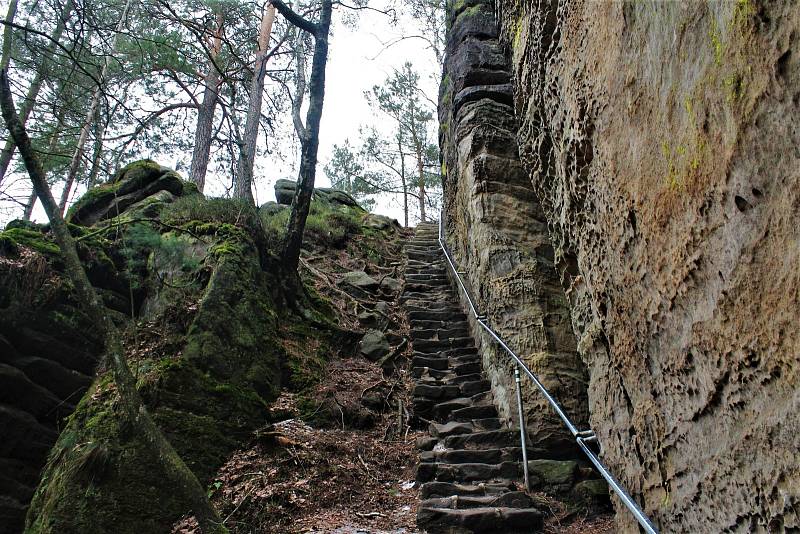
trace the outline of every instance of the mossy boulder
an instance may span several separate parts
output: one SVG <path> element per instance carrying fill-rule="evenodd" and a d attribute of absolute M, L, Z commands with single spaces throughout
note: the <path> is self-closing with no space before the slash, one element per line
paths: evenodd
<path fill-rule="evenodd" d="M 276 299 L 279 271 L 268 252 L 259 249 L 252 231 L 226 222 L 182 221 L 177 217 L 170 222 L 186 229 L 187 247 L 203 255 L 185 272 L 176 269 L 174 276 L 154 268 L 154 259 L 164 252 L 153 250 L 147 264 L 153 280 L 139 283 L 148 287 L 148 299 L 161 299 L 168 304 L 142 307 L 151 311 L 146 320 L 156 330 L 136 334 L 152 341 L 127 354 L 141 395 L 153 418 L 202 484 L 209 484 L 216 469 L 260 427 L 267 423 L 267 404 L 276 397 L 282 378 L 286 376 L 281 305 Z M 187 502 L 168 486 L 148 445 L 142 442 L 125 420 L 114 385 L 107 373 L 101 373 L 76 409 L 54 447 L 28 514 L 28 531 L 54 533 L 169 532 L 172 524 L 187 512 Z M 89 454 L 101 457 L 87 468 Z M 153 282 L 170 282 L 156 292 Z"/>
<path fill-rule="evenodd" d="M 354 208 L 365 211 L 351 195 L 341 190 L 330 188 L 315 188 L 313 194 L 314 200 L 323 203 L 336 206 L 342 206 Z M 291 205 L 294 198 L 297 185 L 296 181 L 285 179 L 281 179 L 276 182 L 274 187 L 277 203 L 283 205 Z"/>
<path fill-rule="evenodd" d="M 577 462 L 570 460 L 561 460 L 540 459 L 528 461 L 529 473 L 534 476 L 543 486 L 552 487 L 561 487 L 571 485 L 574 480 L 578 468 Z"/>
<path fill-rule="evenodd" d="M 66 217 L 68 221 L 78 225 L 90 226 L 100 221 L 120 215 L 130 207 L 157 193 L 164 191 L 176 196 L 192 193 L 196 193 L 196 189 L 183 180 L 175 171 L 162 166 L 151 160 L 142 160 L 130 164 L 122 169 L 108 182 L 89 189 L 69 210 Z"/>

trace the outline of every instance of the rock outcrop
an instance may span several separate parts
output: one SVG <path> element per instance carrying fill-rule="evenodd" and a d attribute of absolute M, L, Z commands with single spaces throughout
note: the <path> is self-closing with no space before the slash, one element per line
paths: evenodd
<path fill-rule="evenodd" d="M 586 369 L 577 352 L 566 300 L 554 264 L 544 213 L 537 200 L 526 171 L 519 159 L 516 138 L 518 126 L 512 106 L 511 74 L 505 52 L 498 39 L 492 2 L 470 0 L 453 4 L 448 13 L 448 38 L 444 75 L 440 93 L 440 140 L 443 162 L 446 241 L 470 285 L 479 311 L 488 315 L 489 322 L 539 376 L 579 426 L 587 425 Z M 561 451 L 564 456 L 575 450 L 567 430 L 532 383 L 526 382 L 523 388 L 525 410 L 532 441 L 537 446 Z M 517 415 L 512 359 L 474 322 L 472 331 L 480 343 L 486 369 L 502 416 L 516 421 Z"/>
<path fill-rule="evenodd" d="M 311 289 L 304 295 L 291 294 L 274 249 L 285 224 L 286 210 L 262 210 L 235 200 L 206 199 L 174 172 L 148 160 L 126 166 L 116 177 L 86 193 L 69 212 L 70 227 L 90 279 L 118 325 L 141 396 L 153 418 L 203 485 L 209 484 L 217 468 L 253 436 L 253 431 L 269 422 L 268 404 L 283 384 L 297 391 L 314 383 L 312 368 L 344 348 L 355 351 L 354 335 L 338 328 L 331 307 Z M 102 362 L 102 346 L 95 327 L 82 312 L 63 271 L 60 253 L 46 226 L 13 221 L 0 235 L 0 434 L 0 534 L 18 534 L 27 521 L 26 531 L 36 533 L 169 532 L 174 522 L 189 512 L 185 497 L 175 488 L 167 487 L 152 450 L 124 419 L 114 383 Z M 360 226 L 366 213 L 343 196 L 328 191 L 324 205 L 314 201 L 306 238 L 317 251 L 362 231 L 385 240 L 392 232 Z M 288 311 L 288 299 L 305 308 L 301 318 Z"/>
<path fill-rule="evenodd" d="M 473 39 L 483 52 L 468 56 L 478 80 L 453 74 L 444 88 L 442 125 L 447 173 L 448 238 L 493 320 L 510 309 L 506 298 L 485 298 L 497 276 L 515 272 L 525 254 L 554 261 L 570 301 L 571 321 L 589 377 L 589 410 L 606 462 L 664 532 L 777 532 L 800 529 L 798 381 L 800 278 L 797 224 L 800 219 L 800 131 L 796 119 L 800 98 L 798 55 L 800 14 L 794 1 L 647 2 L 530 1 L 498 1 L 501 41 L 510 54 L 515 114 L 509 109 L 505 77 L 489 80 L 484 73 L 503 52 L 492 39 L 491 9 L 467 1 L 461 8 L 476 22 L 451 30 L 449 74 L 460 42 Z M 493 272 L 490 266 L 492 233 L 517 237 Z M 464 120 L 479 113 L 477 95 L 493 96 L 490 130 Z M 521 348 L 542 338 L 538 329 L 520 329 Z M 632 518 L 622 511 L 618 520 L 621 532 L 636 532 Z M 492 158 L 484 146 L 509 153 L 505 159 Z M 480 150 L 487 154 L 469 166 L 469 155 Z M 512 164 L 518 140 L 523 165 Z M 543 230 L 550 229 L 552 251 Z M 542 285 L 556 290 L 552 278 Z M 564 304 L 557 311 L 567 321 Z"/>

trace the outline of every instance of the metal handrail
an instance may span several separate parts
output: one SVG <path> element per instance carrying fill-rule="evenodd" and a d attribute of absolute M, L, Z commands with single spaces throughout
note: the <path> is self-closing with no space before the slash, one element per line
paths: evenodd
<path fill-rule="evenodd" d="M 447 248 L 443 233 L 443 213 L 439 217 L 438 241 L 446 260 L 467 300 L 470 310 L 476 321 L 514 360 L 516 364 L 534 383 L 563 422 L 570 432 L 578 445 L 623 503 L 635 517 L 647 534 L 659 534 L 655 527 L 639 506 L 602 463 L 597 455 L 588 447 L 587 443 L 598 442 L 594 432 L 590 430 L 579 431 L 547 389 L 522 360 L 488 324 L 487 316 L 479 313 L 471 296 L 461 276 L 464 272 L 458 270 Z M 523 458 L 527 458 L 526 443 L 523 426 L 521 403 L 521 396 L 518 396 L 520 407 L 521 440 L 523 449 Z M 525 467 L 527 480 L 527 461 Z"/>

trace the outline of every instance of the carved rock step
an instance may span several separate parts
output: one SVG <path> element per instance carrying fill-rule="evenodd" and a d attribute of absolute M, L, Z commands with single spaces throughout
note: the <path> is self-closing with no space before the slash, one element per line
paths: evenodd
<path fill-rule="evenodd" d="M 432 423 L 429 426 L 429 432 L 432 437 L 443 438 L 452 435 L 466 434 L 474 432 L 481 432 L 489 430 L 495 430 L 501 428 L 503 423 L 497 418 L 485 418 L 461 422 L 453 421 L 442 424 Z M 441 456 L 434 456 L 434 461 Z M 440 461 L 450 461 L 445 458 Z M 420 456 L 421 461 L 426 461 Z M 437 451 L 441 453 L 447 451 Z"/>
<path fill-rule="evenodd" d="M 420 461 L 424 463 L 443 462 L 452 464 L 463 463 L 479 463 L 496 464 L 504 462 L 515 462 L 520 463 L 522 456 L 520 447 L 506 447 L 494 449 L 453 449 L 424 451 L 420 453 Z M 536 453 L 533 449 L 528 449 L 530 454 Z"/>
<path fill-rule="evenodd" d="M 424 271 L 417 273 L 410 273 L 406 272 L 406 280 L 418 281 L 431 280 L 442 280 L 449 281 L 449 279 L 445 272 L 433 271 L 429 269 L 425 269 Z"/>
<path fill-rule="evenodd" d="M 407 281 L 405 288 L 408 293 L 417 292 L 425 292 L 434 289 L 440 289 L 449 288 L 449 282 L 445 280 L 413 280 L 411 281 Z"/>
<path fill-rule="evenodd" d="M 534 508 L 489 507 L 458 510 L 425 507 L 419 509 L 417 516 L 417 526 L 431 534 L 467 532 L 472 533 L 502 533 L 507 534 L 540 532 L 543 526 L 543 517 L 541 512 Z"/>
<path fill-rule="evenodd" d="M 443 441 L 444 447 L 448 449 L 473 449 L 502 448 L 519 446 L 519 442 L 520 436 L 518 427 L 515 429 L 505 429 L 482 432 L 476 432 L 469 434 L 448 436 Z"/>
<path fill-rule="evenodd" d="M 412 329 L 420 328 L 425 329 L 448 328 L 462 327 L 467 324 L 466 319 L 455 319 L 451 321 L 429 320 L 416 320 L 411 323 Z"/>
<path fill-rule="evenodd" d="M 462 375 L 455 375 L 451 370 L 438 370 L 425 367 L 412 368 L 412 376 L 417 379 L 422 378 L 444 381 L 453 384 L 475 381 L 483 379 L 482 375 L 478 374 Z"/>
<path fill-rule="evenodd" d="M 446 267 L 443 259 L 439 258 L 434 260 L 422 260 L 408 259 L 407 264 L 406 273 L 417 274 L 437 274 L 446 275 Z"/>
<path fill-rule="evenodd" d="M 440 257 L 439 253 L 435 251 L 416 251 L 410 250 L 406 252 L 409 259 L 415 259 L 421 261 L 433 261 Z"/>
<path fill-rule="evenodd" d="M 411 331 L 411 337 L 414 341 L 418 339 L 425 340 L 445 340 L 451 338 L 462 338 L 468 336 L 469 334 L 466 327 L 464 325 L 457 327 L 434 329 L 415 329 Z"/>
<path fill-rule="evenodd" d="M 447 497 L 441 497 L 428 499 L 421 502 L 421 508 L 465 509 L 487 507 L 526 508 L 533 506 L 533 501 L 527 494 L 521 491 L 510 491 L 499 495 L 479 496 L 462 496 L 454 495 Z"/>
<path fill-rule="evenodd" d="M 513 482 L 505 480 L 506 481 L 496 481 L 472 484 L 461 484 L 449 482 L 430 482 L 422 484 L 420 488 L 420 495 L 422 499 L 453 496 L 494 496 L 511 491 L 518 490 Z"/>
<path fill-rule="evenodd" d="M 432 481 L 449 482 L 466 482 L 483 481 L 495 479 L 506 479 L 511 480 L 519 478 L 521 468 L 518 462 L 505 462 L 497 464 L 473 463 L 460 463 L 454 464 L 434 462 L 430 463 L 419 463 L 415 480 L 421 483 Z"/>
<path fill-rule="evenodd" d="M 479 362 L 480 358 L 477 353 L 476 349 L 472 347 L 466 347 L 457 349 L 435 350 L 428 352 L 424 352 L 412 351 L 412 358 L 420 358 L 426 360 L 437 360 L 449 362 L 452 367 L 454 367 L 461 364 Z"/>
<path fill-rule="evenodd" d="M 449 312 L 457 316 L 464 313 L 457 304 L 446 300 L 444 301 L 421 301 L 417 304 L 406 303 L 406 310 L 409 312 L 430 311 L 432 310 Z M 465 315 L 464 324 L 467 324 Z"/>
<path fill-rule="evenodd" d="M 407 254 L 416 254 L 437 255 L 441 255 L 441 250 L 438 245 L 434 245 L 418 244 L 416 242 L 412 242 L 406 246 L 405 250 Z"/>
<path fill-rule="evenodd" d="M 441 380 L 426 378 L 418 380 L 413 392 L 413 396 L 425 397 L 433 399 L 438 399 L 454 393 L 456 394 L 454 398 L 462 396 L 470 396 L 479 393 L 489 392 L 490 388 L 490 381 L 482 379 L 460 382 L 460 383 L 447 380 Z M 441 394 L 429 388 L 446 388 Z"/>
<path fill-rule="evenodd" d="M 451 302 L 450 297 L 447 293 L 449 292 L 449 288 L 443 286 L 440 291 L 433 289 L 427 290 L 423 292 L 416 291 L 414 292 L 404 292 L 400 297 L 401 302 L 413 302 L 417 303 L 432 302 Z"/>
<path fill-rule="evenodd" d="M 432 348 L 424 350 L 414 350 L 412 353 L 412 358 L 418 356 L 426 358 L 452 359 L 463 358 L 461 361 L 453 361 L 454 365 L 462 363 L 466 363 L 480 360 L 476 350 L 474 347 L 447 348 L 443 349 Z"/>
<path fill-rule="evenodd" d="M 432 310 L 427 310 L 425 311 L 418 311 L 408 312 L 408 316 L 409 320 L 425 320 L 452 321 L 460 319 L 465 321 L 467 316 L 462 313 L 458 316 L 454 317 L 452 313 L 448 311 Z"/>
<path fill-rule="evenodd" d="M 454 338 L 436 339 L 437 340 L 419 339 L 414 341 L 414 350 L 421 352 L 429 352 L 433 350 L 446 350 L 454 348 L 471 348 L 474 350 L 475 345 L 473 339 L 470 337 L 452 337 Z"/>

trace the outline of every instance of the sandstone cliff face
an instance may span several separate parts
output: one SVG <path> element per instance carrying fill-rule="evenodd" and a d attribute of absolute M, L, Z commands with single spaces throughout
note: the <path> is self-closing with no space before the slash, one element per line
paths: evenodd
<path fill-rule="evenodd" d="M 568 307 L 554 265 L 545 216 L 537 201 L 527 173 L 519 160 L 516 139 L 518 125 L 513 113 L 509 63 L 498 39 L 492 3 L 471 0 L 454 4 L 448 16 L 448 39 L 445 72 L 440 95 L 441 144 L 445 179 L 445 214 L 446 238 L 460 269 L 464 269 L 479 311 L 487 313 L 490 324 L 501 334 L 560 400 L 578 425 L 584 426 L 588 418 L 586 391 L 586 370 L 577 354 L 575 338 L 571 331 Z M 556 456 L 574 453 L 569 434 L 531 382 L 524 380 L 524 402 L 531 441 Z M 479 325 L 472 324 L 501 414 L 516 425 L 517 415 L 512 360 L 483 331 Z"/>
<path fill-rule="evenodd" d="M 800 238 L 800 155 L 798 46 L 800 10 L 794 1 L 630 2 L 499 0 L 502 41 L 511 50 L 515 107 L 520 122 L 519 147 L 529 180 L 514 174 L 522 189 L 531 184 L 541 204 L 520 196 L 510 205 L 505 197 L 477 196 L 469 174 L 448 180 L 449 206 L 461 195 L 472 195 L 472 203 L 460 202 L 479 220 L 484 212 L 502 211 L 503 224 L 487 220 L 497 234 L 512 226 L 528 238 L 530 228 L 548 223 L 564 285 L 571 301 L 572 322 L 590 378 L 589 399 L 592 426 L 598 435 L 605 460 L 664 532 L 761 532 L 800 528 L 797 507 L 800 496 L 798 354 Z M 473 225 L 468 246 L 480 250 L 488 233 Z M 617 514 L 623 531 L 635 531 L 629 514 Z M 493 256 L 487 246 L 482 262 Z M 506 273 L 520 267 L 512 260 Z M 502 300 L 495 313 L 505 313 Z"/>

